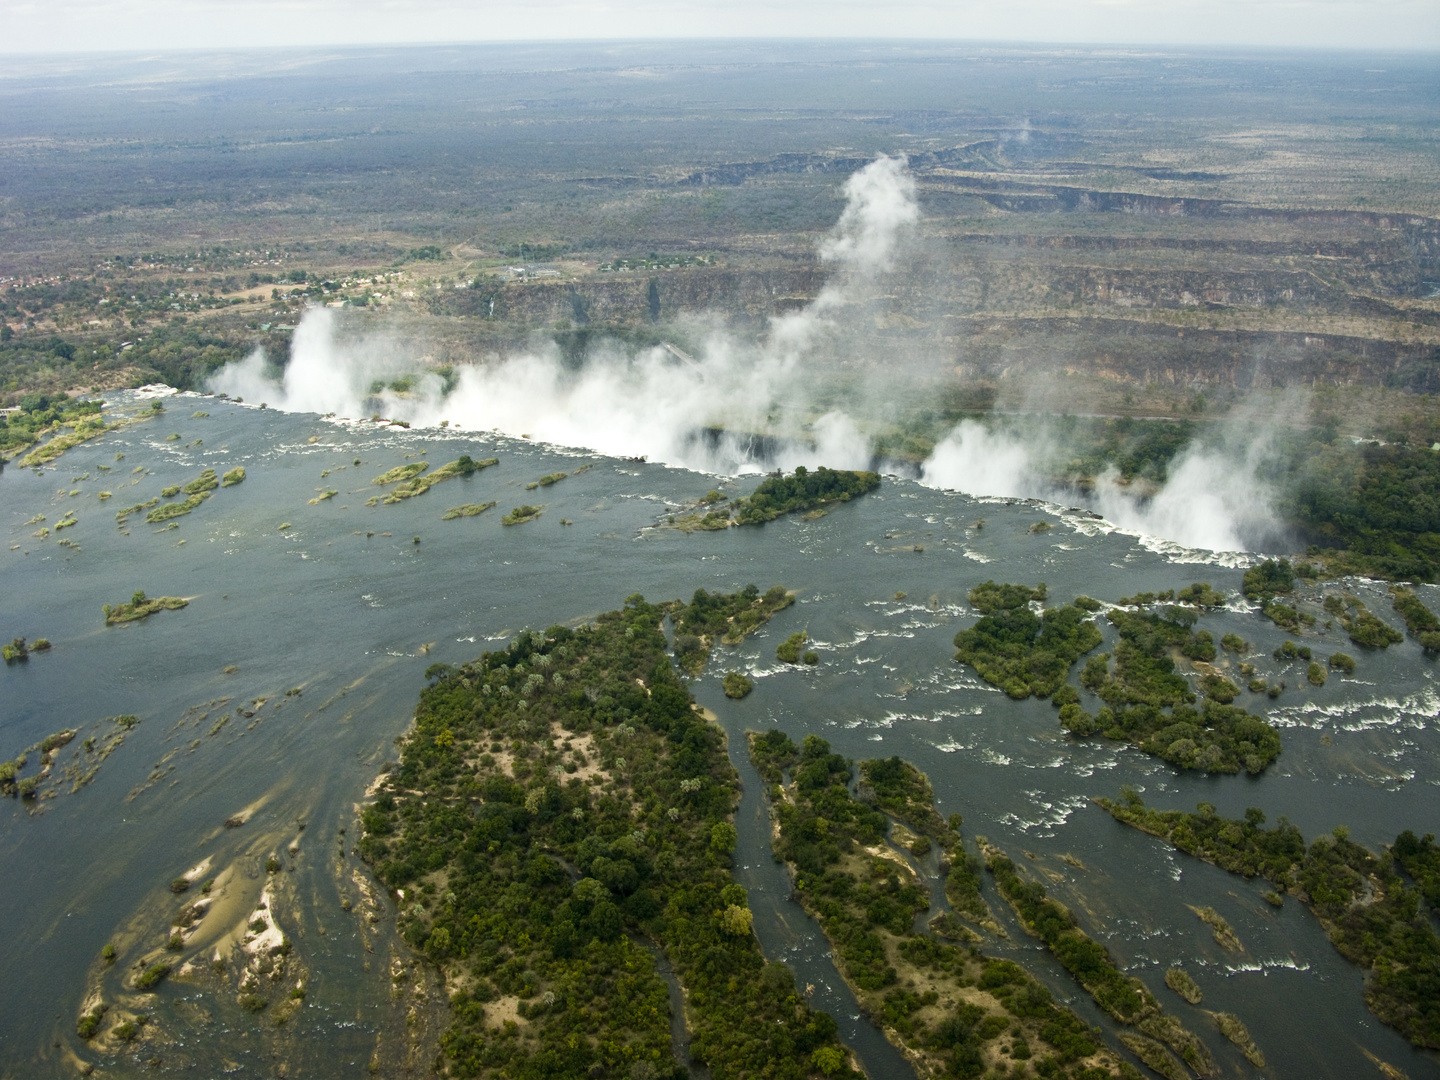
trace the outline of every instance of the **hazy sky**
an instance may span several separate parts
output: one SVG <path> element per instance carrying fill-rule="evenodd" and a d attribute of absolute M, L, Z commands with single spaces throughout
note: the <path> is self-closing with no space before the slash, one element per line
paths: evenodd
<path fill-rule="evenodd" d="M 420 42 L 635 38 L 834 37 L 1001 40 L 1038 42 L 1191 44 L 1363 48 L 1440 49 L 1440 0 L 966 0 L 886 3 L 882 0 L 673 0 L 473 0 L 91 0 L 0 0 L 0 53 Z"/>

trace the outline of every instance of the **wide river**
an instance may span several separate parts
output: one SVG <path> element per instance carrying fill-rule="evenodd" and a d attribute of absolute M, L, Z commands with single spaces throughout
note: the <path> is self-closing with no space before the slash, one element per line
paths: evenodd
<path fill-rule="evenodd" d="M 1354 648 L 1338 629 L 1305 637 L 1322 656 L 1343 648 L 1360 661 L 1355 678 L 1314 688 L 1269 657 L 1286 636 L 1240 601 L 1200 625 L 1247 639 L 1261 673 L 1290 684 L 1279 699 L 1241 698 L 1280 727 L 1285 752 L 1261 778 L 1185 775 L 1126 745 L 1065 737 L 1048 702 L 1013 702 L 953 662 L 952 636 L 975 620 L 965 594 L 980 581 L 1046 582 L 1055 603 L 1083 593 L 1103 600 L 1205 580 L 1234 595 L 1249 556 L 1213 557 L 1116 531 L 1086 515 L 1032 503 L 974 499 L 897 480 L 820 518 L 693 535 L 655 526 L 721 479 L 504 438 L 329 420 L 183 395 L 166 398 L 166 412 L 70 450 L 50 468 L 0 473 L 0 523 L 5 531 L 0 637 L 49 638 L 54 648 L 0 671 L 0 757 L 11 758 L 61 728 L 81 732 L 57 757 L 57 773 L 120 713 L 141 719 L 87 786 L 46 785 L 53 798 L 0 802 L 0 875 L 5 923 L 0 952 L 0 1077 L 73 1076 L 79 1063 L 96 1062 L 98 1075 L 358 1076 L 404 1021 L 391 988 L 393 906 L 382 897 L 378 930 L 365 937 L 354 879 L 354 807 L 406 728 L 429 664 L 469 660 L 522 629 L 590 618 L 639 591 L 652 601 L 780 582 L 800 600 L 737 650 L 718 649 L 693 693 L 720 717 L 746 788 L 739 859 L 766 951 L 793 964 L 877 1078 L 906 1072 L 858 1011 L 768 853 L 757 778 L 743 756 L 745 729 L 779 725 L 796 737 L 813 731 L 853 759 L 901 754 L 930 775 L 942 810 L 1008 851 L 1212 1047 L 1226 1074 L 1254 1071 L 1200 1014 L 1162 986 L 1166 967 L 1182 962 L 1204 989 L 1204 1008 L 1238 1013 L 1280 1078 L 1377 1076 L 1377 1058 L 1417 1078 L 1440 1077 L 1440 1058 L 1416 1051 L 1364 1008 L 1361 973 L 1337 954 L 1303 905 L 1267 906 L 1261 886 L 1194 860 L 1116 822 L 1089 801 L 1131 784 L 1154 806 L 1287 815 L 1309 838 L 1342 825 L 1375 851 L 1402 829 L 1440 833 L 1440 700 L 1432 662 L 1411 639 L 1382 652 Z M 305 999 L 278 1042 L 273 1015 L 242 1012 L 220 982 L 167 979 L 148 1000 L 156 1035 L 113 1057 L 77 1039 L 74 1023 L 88 987 L 107 986 L 101 946 L 116 944 L 121 966 L 164 943 L 177 901 L 167 885 L 207 859 L 264 880 L 263 857 L 279 851 L 291 908 L 277 914 L 308 971 Z M 463 454 L 500 463 L 396 505 L 366 506 L 376 475 L 411 460 L 443 464 Z M 136 513 L 122 531 L 114 513 L 198 476 L 243 465 L 248 474 L 166 530 Z M 983 947 L 1019 959 L 1093 1022 L 1109 1027 L 1065 973 L 1017 926 L 987 880 L 985 895 L 1011 936 Z M 137 591 L 191 598 L 187 609 L 107 628 L 100 609 Z M 777 664 L 775 644 L 804 628 L 821 658 L 813 668 Z M 1233 927 L 1246 951 L 1224 952 L 1188 905 L 1215 907 Z M 739 703 L 721 693 L 721 674 L 744 668 L 757 688 Z M 1379 615 L 1398 625 L 1382 585 L 1348 582 Z M 503 528 L 500 514 L 525 502 L 546 504 L 541 518 Z M 149 401 L 123 393 L 106 410 L 116 417 L 148 412 Z M 449 506 L 498 501 L 480 516 L 440 520 Z M 583 466 L 587 470 L 534 492 L 525 483 Z M 38 538 L 71 512 L 76 524 Z M 753 476 L 726 489 L 748 494 Z"/>

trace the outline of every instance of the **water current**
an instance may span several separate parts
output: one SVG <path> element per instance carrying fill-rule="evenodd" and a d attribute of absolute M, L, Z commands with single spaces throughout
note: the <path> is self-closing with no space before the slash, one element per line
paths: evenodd
<path fill-rule="evenodd" d="M 1203 987 L 1205 1008 L 1238 1013 L 1280 1077 L 1375 1076 L 1372 1054 L 1416 1077 L 1440 1077 L 1436 1056 L 1416 1051 L 1364 1008 L 1361 974 L 1332 949 L 1317 921 L 1296 902 L 1269 908 L 1259 885 L 1198 862 L 1114 821 L 1089 800 L 1132 784 L 1153 806 L 1188 808 L 1205 799 L 1233 817 L 1255 805 L 1314 836 L 1343 824 L 1375 850 L 1402 829 L 1440 832 L 1440 696 L 1433 665 L 1410 640 L 1379 653 L 1351 647 L 1338 629 L 1306 637 L 1322 654 L 1341 648 L 1358 655 L 1356 678 L 1313 688 L 1268 655 L 1286 636 L 1242 601 L 1200 622 L 1252 641 L 1261 673 L 1290 683 L 1278 700 L 1247 699 L 1281 728 L 1284 756 L 1261 778 L 1184 775 L 1131 747 L 1065 738 L 1048 702 L 1013 702 L 953 662 L 952 636 L 975 619 L 965 593 L 983 580 L 1046 582 L 1054 600 L 1085 593 L 1103 600 L 1205 580 L 1234 594 L 1251 555 L 1219 556 L 1117 531 L 1088 515 L 1036 503 L 972 499 L 899 479 L 822 517 L 691 536 L 656 524 L 722 479 L 503 437 L 341 422 L 182 395 L 166 398 L 166 412 L 70 450 L 51 467 L 0 473 L 0 523 L 5 535 L 0 635 L 50 638 L 54 649 L 0 671 L 0 757 L 11 757 L 62 727 L 97 732 L 117 713 L 142 718 L 87 786 L 30 804 L 0 802 L 5 927 L 0 950 L 0 1077 L 68 1076 L 89 1060 L 105 1075 L 355 1076 L 372 1060 L 402 1062 L 407 995 L 392 992 L 394 905 L 381 895 L 378 924 L 357 903 L 354 808 L 406 727 L 429 664 L 469 660 L 523 628 L 591 618 L 637 591 L 654 600 L 782 582 L 800 601 L 736 650 L 717 655 L 692 689 L 720 719 L 745 786 L 736 872 L 750 889 L 766 953 L 791 964 L 876 1078 L 911 1075 L 901 1058 L 859 1014 L 816 927 L 788 897 L 789 881 L 770 857 L 760 782 L 744 757 L 744 730 L 779 725 L 796 737 L 813 732 L 853 759 L 899 753 L 931 776 L 941 810 L 1007 850 L 1212 1047 L 1227 1074 L 1251 1067 L 1161 982 L 1168 965 L 1182 962 Z M 234 1007 L 234 992 L 203 980 L 167 980 L 149 1000 L 157 1037 L 107 1059 L 74 1037 L 80 1003 L 104 975 L 100 949 L 113 942 L 121 966 L 164 941 L 177 902 L 168 883 L 208 859 L 261 889 L 269 854 L 281 853 L 286 907 L 274 906 L 307 974 L 306 998 L 284 1027 Z M 410 460 L 442 464 L 464 453 L 500 464 L 396 505 L 365 506 L 375 475 Z M 166 530 L 136 515 L 118 530 L 114 512 L 198 475 L 243 464 L 248 474 Z M 1020 960 L 1093 1023 L 1111 1027 L 1069 977 L 1019 928 L 987 882 L 986 896 L 1010 937 L 983 947 Z M 107 629 L 100 611 L 136 591 L 191 597 L 186 609 Z M 803 628 L 821 657 L 815 668 L 778 664 L 774 645 Z M 1187 905 L 1216 907 L 1247 950 L 1225 953 Z M 757 689 L 738 703 L 722 695 L 721 674 L 744 668 Z M 505 509 L 543 500 L 545 515 L 521 527 L 501 527 Z M 72 511 L 71 548 L 32 535 Z M 1397 624 L 1381 585 L 1348 582 L 1378 612 Z M 116 395 L 106 411 L 116 417 L 148 410 L 140 395 Z M 497 500 L 480 516 L 441 521 L 446 507 Z M 582 466 L 589 469 L 536 492 L 525 483 Z"/>

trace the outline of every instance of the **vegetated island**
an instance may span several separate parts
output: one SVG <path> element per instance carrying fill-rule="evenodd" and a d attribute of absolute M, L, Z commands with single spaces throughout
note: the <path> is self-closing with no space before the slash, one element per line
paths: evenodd
<path fill-rule="evenodd" d="M 867 471 L 834 470 L 821 466 L 812 472 L 800 465 L 789 478 L 780 470 L 763 480 L 751 495 L 721 506 L 724 496 L 714 489 L 700 500 L 695 511 L 673 520 L 673 526 L 684 531 L 713 531 L 735 526 L 762 524 L 786 514 L 808 511 L 833 503 L 844 502 L 875 489 L 882 482 L 879 474 Z M 712 507 L 702 514 L 699 508 Z"/>
<path fill-rule="evenodd" d="M 1215 1074 L 1216 1069 L 1212 1054 L 1202 1041 L 1162 1008 L 1140 979 L 1124 975 L 1106 949 L 1080 929 L 1072 912 L 1048 897 L 1043 884 L 1022 879 L 1013 861 L 982 838 L 976 838 L 1001 895 L 1009 902 L 1027 931 L 1041 939 L 1055 957 L 1091 995 L 1100 1009 L 1133 1030 L 1120 1033 L 1121 1041 L 1149 1067 L 1169 1080 L 1190 1080 L 1181 1059 L 1203 1077 Z"/>
<path fill-rule="evenodd" d="M 421 495 L 437 484 L 456 477 L 468 476 L 480 470 L 498 464 L 498 458 L 490 458 L 477 461 L 465 454 L 456 460 L 427 473 L 428 463 L 419 462 L 397 467 L 374 479 L 372 483 L 382 485 L 403 480 L 399 485 L 386 494 L 373 496 L 366 501 L 366 506 L 374 506 L 381 503 L 396 504 L 406 499 Z"/>
<path fill-rule="evenodd" d="M 986 681 L 1004 690 L 1013 699 L 1021 700 L 1030 696 L 1049 697 L 1063 685 L 1073 664 L 1084 654 L 1102 643 L 1101 633 L 1088 616 L 1102 605 L 1082 596 L 1069 606 L 1045 609 L 1039 616 L 1028 607 L 1032 601 L 1044 601 L 1047 595 L 1044 583 L 1035 588 L 989 581 L 969 591 L 969 604 L 983 613 L 975 625 L 955 635 L 956 661 L 971 666 Z"/>
<path fill-rule="evenodd" d="M 525 490 L 534 490 L 540 487 L 548 487 L 553 485 L 566 478 L 568 474 L 562 471 L 545 475 L 535 481 L 530 482 L 525 485 Z"/>
<path fill-rule="evenodd" d="M 733 594 L 710 593 L 703 589 L 697 589 L 688 605 L 677 601 L 666 607 L 675 626 L 674 649 L 677 662 L 685 673 L 694 676 L 701 672 L 717 639 L 728 645 L 737 645 L 749 634 L 760 628 L 778 612 L 793 604 L 795 595 L 779 585 L 773 586 L 762 595 L 756 586 L 752 584 Z"/>
<path fill-rule="evenodd" d="M 0 656 L 8 664 L 28 661 L 31 653 L 48 651 L 51 647 L 51 642 L 44 638 L 38 638 L 28 644 L 24 637 L 16 637 L 8 644 L 0 645 Z"/>
<path fill-rule="evenodd" d="M 106 624 L 115 625 L 131 622 L 146 618 L 162 610 L 178 610 L 187 607 L 189 600 L 178 597 L 169 597 L 147 598 L 143 590 L 137 590 L 129 603 L 103 606 Z"/>
<path fill-rule="evenodd" d="M 243 482 L 246 478 L 246 469 L 242 466 L 238 466 L 223 474 L 221 481 L 221 487 L 233 486 Z"/>
<path fill-rule="evenodd" d="M 0 796 L 17 797 L 30 803 L 56 797 L 63 782 L 71 781 L 70 793 L 74 793 L 90 783 L 98 772 L 101 763 L 123 743 L 127 734 L 140 720 L 134 715 L 112 716 L 92 728 L 92 733 L 83 739 L 80 750 L 75 751 L 70 762 L 57 771 L 59 751 L 72 743 L 78 734 L 77 729 L 65 729 L 50 735 L 28 748 L 15 759 L 0 761 Z M 39 773 L 26 777 L 19 776 L 29 763 L 30 755 L 39 752 Z M 42 790 L 41 785 L 49 779 L 50 785 Z"/>
<path fill-rule="evenodd" d="M 535 506 L 527 504 L 514 508 L 501 518 L 501 525 L 510 526 L 521 524 L 535 519 L 542 515 L 545 509 L 545 505 Z"/>
<path fill-rule="evenodd" d="M 766 962 L 755 940 L 746 891 L 730 874 L 739 786 L 719 729 L 701 715 L 672 665 L 660 625 L 668 610 L 635 595 L 588 626 L 522 633 L 507 648 L 458 667 L 433 665 L 396 766 L 362 812 L 361 854 L 399 900 L 398 932 L 442 969 L 450 987 L 450 1025 L 441 1042 L 450 1076 L 687 1076 L 673 1055 L 666 982 L 656 970 L 661 952 L 683 987 L 690 1056 L 717 1078 L 855 1076 L 832 1017 L 808 1007 L 784 964 Z"/>
<path fill-rule="evenodd" d="M 1110 609 L 1106 617 L 1120 633 L 1112 674 L 1108 652 L 1092 656 L 1083 669 L 1079 681 L 1105 703 L 1094 716 L 1082 708 L 1080 691 L 1066 681 L 1073 664 L 1104 640 L 1089 616 L 1104 605 L 1084 595 L 1066 606 L 1034 612 L 1029 605 L 1047 598 L 1044 583 L 1034 587 L 989 581 L 969 591 L 969 602 L 984 614 L 975 625 L 955 635 L 956 661 L 973 667 L 981 677 L 1016 699 L 1049 696 L 1063 727 L 1079 738 L 1096 734 L 1130 742 L 1180 768 L 1222 773 L 1261 772 L 1281 753 L 1280 737 L 1267 721 L 1231 704 L 1240 688 L 1213 670 L 1199 679 L 1206 699 L 1199 710 L 1191 707 L 1198 698 L 1185 677 L 1177 673 L 1171 651 L 1205 664 L 1217 657 L 1213 634 L 1191 631 L 1199 610 L 1216 607 L 1224 598 L 1206 583 L 1196 583 L 1180 591 L 1123 598 L 1128 607 L 1174 599 L 1158 611 Z"/>
<path fill-rule="evenodd" d="M 922 1074 L 977 1078 L 989 1069 L 1008 1070 L 1031 1059 L 1039 1076 L 1058 1078 L 1140 1077 L 1138 1071 L 1115 1055 L 1081 1018 L 1054 1003 L 1048 990 L 1017 964 L 914 931 L 914 917 L 931 907 L 929 892 L 904 853 L 929 851 L 932 836 L 963 870 L 967 870 L 957 814 L 948 824 L 935 812 L 928 780 L 901 759 L 863 763 L 859 798 L 849 791 L 854 769 L 822 739 L 810 734 L 799 747 L 782 730 L 748 734 L 751 759 L 767 786 L 775 853 L 789 864 L 799 902 L 819 923 L 832 946 L 837 965 L 868 1016 Z M 919 835 L 888 821 L 882 809 L 915 828 Z"/>
<path fill-rule="evenodd" d="M 492 508 L 498 504 L 494 501 L 481 504 L 466 504 L 448 509 L 442 516 L 442 520 L 452 520 L 464 517 L 471 517 L 476 516 Z"/>
<path fill-rule="evenodd" d="M 146 516 L 147 523 L 161 523 L 190 513 L 210 497 L 215 489 L 221 485 L 214 469 L 206 468 L 198 477 L 182 486 L 168 487 L 161 492 L 163 498 L 172 498 L 184 491 L 187 497 L 179 502 L 162 504 L 149 511 Z"/>
<path fill-rule="evenodd" d="M 1440 653 L 1440 620 L 1419 598 L 1414 591 L 1400 586 L 1396 586 L 1391 589 L 1393 608 L 1403 617 L 1410 633 L 1415 636 L 1427 654 Z"/>
<path fill-rule="evenodd" d="M 1128 786 L 1118 800 L 1095 800 L 1119 821 L 1158 837 L 1182 851 L 1248 878 L 1260 876 L 1309 906 L 1340 953 L 1367 972 L 1364 994 L 1369 1010 L 1416 1045 L 1440 1049 L 1440 939 L 1424 906 L 1440 909 L 1440 853 L 1431 834 L 1418 840 L 1412 831 L 1401 832 L 1388 854 L 1379 857 L 1352 841 L 1343 826 L 1307 845 L 1299 829 L 1282 817 L 1273 829 L 1264 829 L 1265 814 L 1257 808 L 1248 809 L 1243 820 L 1218 817 L 1212 804 L 1201 803 L 1195 812 L 1153 810 Z M 1417 884 L 1407 884 L 1396 865 Z"/>

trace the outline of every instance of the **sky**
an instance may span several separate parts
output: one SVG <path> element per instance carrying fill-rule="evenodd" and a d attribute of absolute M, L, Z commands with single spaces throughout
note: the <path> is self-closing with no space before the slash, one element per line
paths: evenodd
<path fill-rule="evenodd" d="M 783 38 L 955 39 L 1047 43 L 1096 43 L 1369 49 L 1440 50 L 1440 0 L 953 0 L 946 2 L 859 0 L 477 0 L 465 4 L 452 0 L 0 0 L 0 54 L 374 44 L 616 39 Z"/>

